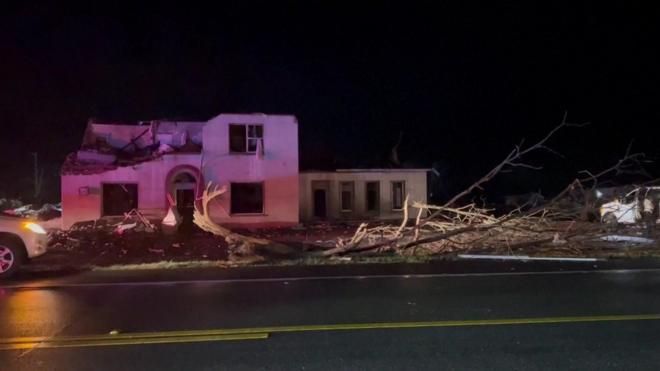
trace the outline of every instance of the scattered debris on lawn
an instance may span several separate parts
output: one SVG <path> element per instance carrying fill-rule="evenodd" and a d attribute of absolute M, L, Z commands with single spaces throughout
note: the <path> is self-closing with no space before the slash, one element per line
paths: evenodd
<path fill-rule="evenodd" d="M 122 224 L 118 225 L 116 229 L 116 233 L 120 235 L 124 233 L 124 231 L 135 228 L 137 225 L 137 223 L 128 223 L 126 224 Z"/>
<path fill-rule="evenodd" d="M 177 209 L 176 204 L 171 204 L 166 215 L 161 223 L 164 233 L 174 233 L 182 222 L 182 218 Z M 171 197 L 168 193 L 168 198 L 171 199 Z"/>
<path fill-rule="evenodd" d="M 354 254 L 381 254 L 387 252 L 403 255 L 438 254 L 484 250 L 494 253 L 505 250 L 509 255 L 532 248 L 538 252 L 561 251 L 565 254 L 581 255 L 581 250 L 591 248 L 594 239 L 611 233 L 606 225 L 593 222 L 597 204 L 596 189 L 598 182 L 602 177 L 623 172 L 640 165 L 640 159 L 645 158 L 643 153 L 630 153 L 630 146 L 623 157 L 614 165 L 597 173 L 583 171 L 584 177 L 576 179 L 555 197 L 546 201 L 539 197 L 524 197 L 530 201 L 503 215 L 496 214 L 494 210 L 471 203 L 458 205 L 460 200 L 478 190 L 483 189 L 483 185 L 500 173 L 518 167 L 537 169 L 542 168 L 522 162 L 522 157 L 532 152 L 545 150 L 553 152 L 546 143 L 554 133 L 566 126 L 576 126 L 567 123 L 564 115 L 564 120 L 539 141 L 528 146 L 518 145 L 504 159 L 485 175 L 443 205 L 430 205 L 412 201 L 406 196 L 404 203 L 402 222 L 398 225 L 371 225 L 363 222 L 349 239 L 338 238 L 334 247 L 321 252 L 323 256 L 330 256 Z M 642 207 L 642 211 L 657 210 L 657 198 Z M 649 196 L 648 187 L 635 190 L 634 194 L 639 197 L 644 189 L 644 196 Z M 647 222 L 646 234 L 652 234 L 655 226 L 649 228 Z"/>
<path fill-rule="evenodd" d="M 23 202 L 17 199 L 14 199 L 0 198 L 0 210 L 15 209 L 20 207 L 23 206 Z"/>
<path fill-rule="evenodd" d="M 141 213 L 136 209 L 134 209 L 129 212 L 124 214 L 124 218 L 122 222 L 116 225 L 116 233 L 121 235 L 127 230 L 131 229 L 136 228 L 136 231 L 141 232 L 143 231 L 148 233 L 152 233 L 156 231 L 156 227 Z"/>
<path fill-rule="evenodd" d="M 636 187 L 632 190 L 621 196 L 615 197 L 613 201 L 605 203 L 600 207 L 600 214 L 603 221 L 611 224 L 613 223 L 632 224 L 646 220 L 653 220 L 656 224 L 658 221 L 657 209 L 660 198 L 660 187 L 656 186 L 645 186 L 643 187 Z"/>
<path fill-rule="evenodd" d="M 2 212 L 7 215 L 28 218 L 34 218 L 45 221 L 61 217 L 61 204 L 48 204 L 48 203 L 41 206 L 30 204 L 24 205 L 13 208 L 5 209 Z"/>
<path fill-rule="evenodd" d="M 529 260 L 551 257 L 556 259 L 632 255 L 641 251 L 660 254 L 660 246 L 654 237 L 660 197 L 655 197 L 654 186 L 630 186 L 623 195 L 617 189 L 597 187 L 602 178 L 630 172 L 644 158 L 644 154 L 630 152 L 630 147 L 616 164 L 599 172 L 581 171 L 579 177 L 553 198 L 532 194 L 510 197 L 507 204 L 516 208 L 502 213 L 477 203 L 461 201 L 477 191 L 500 173 L 514 168 L 541 169 L 521 161 L 523 157 L 533 152 L 548 150 L 547 141 L 561 128 L 575 125 L 567 123 L 565 116 L 563 121 L 538 142 L 525 146 L 521 143 L 488 173 L 442 205 L 424 204 L 405 197 L 401 222 L 394 224 L 384 222 L 320 223 L 284 229 L 231 230 L 214 222 L 210 217 L 209 203 L 227 191 L 209 182 L 195 204 L 192 222 L 200 228 L 189 235 L 176 234 L 181 219 L 172 200 L 166 217 L 155 223 L 134 209 L 119 219 L 106 219 L 77 225 L 69 231 L 53 234 L 55 250 L 90 259 L 94 265 L 145 263 L 207 259 L 214 261 L 227 261 L 233 264 L 251 264 L 267 262 L 328 261 L 340 263 L 356 261 L 367 257 L 389 259 L 393 257 L 416 259 L 439 255 L 480 256 L 514 256 Z M 131 158 L 122 160 L 121 151 L 112 151 L 118 158 L 111 166 L 117 166 L 139 160 L 140 150 L 147 150 L 146 157 L 168 149 L 160 144 L 155 148 L 138 147 L 134 142 L 136 149 Z M 620 214 L 615 215 L 617 223 L 608 223 L 609 216 L 624 209 L 620 205 L 636 208 L 633 223 L 618 223 Z M 94 154 L 85 153 L 83 157 L 96 158 Z M 619 197 L 618 204 L 607 203 Z M 95 166 L 105 166 L 98 160 Z"/>
<path fill-rule="evenodd" d="M 227 245 L 223 240 L 201 231 L 196 231 L 188 235 L 167 235 L 158 232 L 159 226 L 148 220 L 143 221 L 136 213 L 129 215 L 126 223 L 122 220 L 126 217 L 108 218 L 75 224 L 71 229 L 65 231 L 61 230 L 51 233 L 51 240 L 48 253 L 38 259 L 36 264 L 46 264 L 51 261 L 55 264 L 64 264 L 68 266 L 84 266 L 91 265 L 102 266 L 116 264 L 150 263 L 166 259 L 174 261 L 183 261 L 199 259 L 204 256 L 212 260 L 227 260 Z M 118 228 L 124 231 L 120 234 L 116 232 Z M 131 228 L 125 227 L 136 224 Z"/>

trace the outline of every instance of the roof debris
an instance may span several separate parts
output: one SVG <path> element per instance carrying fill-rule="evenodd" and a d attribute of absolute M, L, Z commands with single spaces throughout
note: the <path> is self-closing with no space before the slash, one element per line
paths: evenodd
<path fill-rule="evenodd" d="M 138 125 L 112 124 L 101 124 L 91 120 L 86 130 L 83 142 L 80 150 L 67 156 L 61 170 L 62 175 L 83 175 L 98 174 L 116 169 L 120 167 L 131 166 L 141 163 L 151 161 L 163 155 L 172 153 L 200 153 L 202 149 L 202 129 L 205 122 L 190 122 L 152 121 Z"/>

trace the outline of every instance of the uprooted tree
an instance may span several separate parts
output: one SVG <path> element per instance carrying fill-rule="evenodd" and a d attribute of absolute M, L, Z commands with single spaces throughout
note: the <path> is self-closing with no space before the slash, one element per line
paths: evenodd
<path fill-rule="evenodd" d="M 593 238 L 593 233 L 601 226 L 579 222 L 587 204 L 577 210 L 560 205 L 568 195 L 579 193 L 584 197 L 596 187 L 599 179 L 611 173 L 619 174 L 639 165 L 639 161 L 644 157 L 644 153 L 631 153 L 629 146 L 624 156 L 615 165 L 596 173 L 584 171 L 560 193 L 547 203 L 534 207 L 524 205 L 505 215 L 496 216 L 493 210 L 471 203 L 456 207 L 459 201 L 478 190 L 483 190 L 484 185 L 505 170 L 518 167 L 539 170 L 543 167 L 522 162 L 524 156 L 536 151 L 547 151 L 558 154 L 546 144 L 556 132 L 565 127 L 580 127 L 587 124 L 569 124 L 565 114 L 561 123 L 536 143 L 525 146 L 524 141 L 513 149 L 505 158 L 482 177 L 441 206 L 412 202 L 406 196 L 402 223 L 398 226 L 381 225 L 370 227 L 365 223 L 361 224 L 349 240 L 338 240 L 335 247 L 322 253 L 327 256 L 346 254 L 392 251 L 401 254 L 416 254 L 420 248 L 434 253 L 483 248 L 503 248 L 509 250 L 527 246 L 547 244 L 564 245 L 569 241 L 578 243 L 582 240 Z M 410 207 L 417 210 L 413 223 L 409 223 Z"/>
<path fill-rule="evenodd" d="M 228 245 L 232 255 L 248 257 L 262 256 L 264 252 L 275 255 L 286 256 L 296 253 L 287 246 L 267 239 L 257 238 L 237 233 L 214 222 L 211 217 L 209 204 L 215 199 L 227 192 L 226 187 L 218 187 L 209 182 L 206 186 L 201 196 L 199 203 L 195 202 L 195 207 L 193 215 L 193 221 L 199 228 L 203 230 L 224 238 Z"/>
<path fill-rule="evenodd" d="M 525 145 L 524 140 L 512 149 L 505 158 L 482 177 L 441 205 L 430 205 L 405 198 L 401 223 L 397 225 L 378 224 L 371 226 L 367 223 L 360 224 L 353 236 L 347 239 L 338 238 L 335 246 L 315 254 L 329 256 L 391 252 L 403 255 L 414 255 L 422 253 L 440 253 L 485 248 L 492 248 L 512 250 L 523 247 L 547 244 L 560 245 L 572 250 L 582 241 L 591 238 L 602 227 L 596 224 L 579 222 L 589 204 L 588 196 L 584 206 L 577 209 L 568 208 L 561 204 L 568 196 L 578 193 L 585 195 L 595 188 L 601 178 L 607 175 L 630 172 L 632 168 L 639 168 L 640 162 L 644 157 L 644 153 L 631 153 L 630 145 L 623 157 L 611 167 L 597 172 L 584 171 L 561 192 L 547 203 L 539 206 L 524 205 L 504 215 L 497 215 L 493 210 L 471 203 L 459 205 L 460 201 L 479 190 L 483 190 L 484 185 L 504 171 L 514 168 L 541 170 L 541 166 L 525 163 L 522 158 L 533 152 L 546 151 L 559 155 L 547 144 L 555 133 L 566 127 L 580 127 L 586 124 L 568 124 L 565 114 L 561 123 L 532 145 Z M 202 194 L 200 207 L 196 206 L 193 221 L 202 229 L 224 238 L 234 250 L 244 254 L 253 253 L 257 249 L 290 253 L 291 249 L 270 240 L 238 234 L 213 222 L 210 217 L 208 204 L 215 198 L 226 192 L 225 188 L 213 187 L 210 182 Z"/>

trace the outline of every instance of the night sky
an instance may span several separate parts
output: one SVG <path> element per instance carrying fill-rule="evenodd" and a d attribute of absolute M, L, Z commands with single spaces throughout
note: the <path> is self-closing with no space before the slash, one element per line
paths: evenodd
<path fill-rule="evenodd" d="M 293 113 L 299 118 L 301 167 L 305 169 L 339 167 L 388 166 L 389 150 L 403 131 L 399 156 L 405 165 L 440 168 L 450 188 L 460 187 L 497 163 L 522 137 L 531 142 L 558 124 L 566 110 L 570 122 L 592 122 L 587 128 L 564 130 L 549 143 L 565 158 L 544 154 L 529 160 L 547 165 L 543 172 L 506 174 L 493 187 L 515 192 L 540 189 L 549 193 L 572 178 L 579 169 L 601 169 L 618 159 L 632 139 L 634 150 L 646 152 L 651 159 L 658 157 L 660 137 L 652 134 L 660 118 L 660 66 L 657 11 L 622 3 L 613 8 L 601 2 L 587 4 L 550 2 L 545 6 L 487 2 L 483 4 L 445 3 L 432 8 L 405 3 L 383 7 L 338 7 L 318 4 L 226 5 L 205 9 L 185 3 L 176 7 L 159 4 L 123 6 L 109 1 L 103 8 L 91 1 L 83 5 L 28 5 L 3 10 L 0 26 L 0 119 L 2 130 L 0 193 L 11 195 L 30 185 L 33 152 L 38 152 L 52 182 L 51 191 L 56 194 L 58 167 L 67 153 L 78 149 L 88 117 L 111 120 L 170 119 L 207 119 L 223 112 Z"/>

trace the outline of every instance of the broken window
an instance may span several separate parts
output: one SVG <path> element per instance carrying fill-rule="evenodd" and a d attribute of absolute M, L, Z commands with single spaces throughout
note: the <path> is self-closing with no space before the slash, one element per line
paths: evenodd
<path fill-rule="evenodd" d="M 354 182 L 340 182 L 341 202 L 341 210 L 344 212 L 349 212 L 353 210 L 353 198 Z"/>
<path fill-rule="evenodd" d="M 366 210 L 369 212 L 375 212 L 379 210 L 379 190 L 380 186 L 379 182 L 376 181 L 372 182 L 366 182 Z"/>
<path fill-rule="evenodd" d="M 103 216 L 115 216 L 124 214 L 138 208 L 138 184 L 123 183 L 121 184 L 103 184 L 102 187 Z"/>
<path fill-rule="evenodd" d="M 405 181 L 393 181 L 392 184 L 392 209 L 399 210 L 403 209 L 404 205 L 403 206 L 405 195 Z"/>
<path fill-rule="evenodd" d="M 258 150 L 263 151 L 263 125 L 253 124 L 242 125 L 236 124 L 229 124 L 230 150 L 231 152 L 242 153 L 256 153 Z"/>
<path fill-rule="evenodd" d="M 264 212 L 264 196 L 263 183 L 231 183 L 231 214 L 237 214 L 258 213 L 260 214 Z"/>

